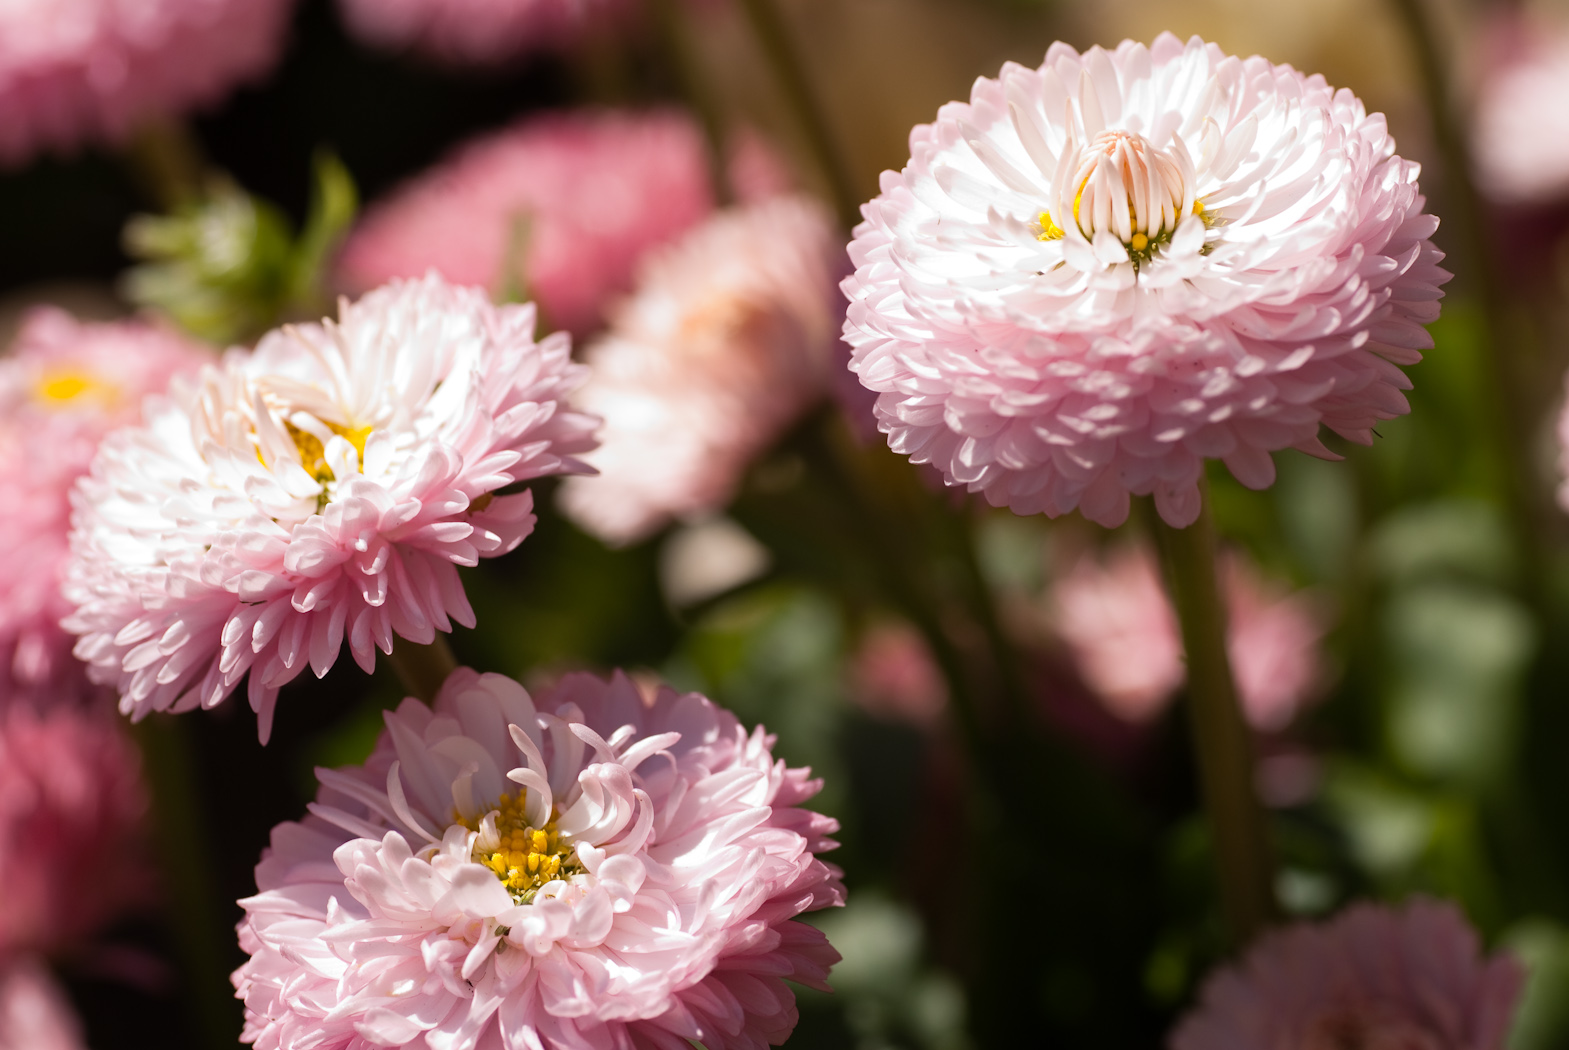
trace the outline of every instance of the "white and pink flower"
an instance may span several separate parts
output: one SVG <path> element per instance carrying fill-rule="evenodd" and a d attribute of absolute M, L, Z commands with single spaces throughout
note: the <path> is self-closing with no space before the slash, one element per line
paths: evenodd
<path fill-rule="evenodd" d="M 376 647 L 390 653 L 394 635 L 421 643 L 474 618 L 456 569 L 515 548 L 535 525 L 530 492 L 498 493 L 520 481 L 584 469 L 574 456 L 593 447 L 594 419 L 569 410 L 564 399 L 583 379 L 563 332 L 535 343 L 533 306 L 493 306 L 480 289 L 453 287 L 433 275 L 419 281 L 397 282 L 341 307 L 339 322 L 284 327 L 264 337 L 253 352 L 236 350 L 150 407 L 145 425 L 112 433 L 78 490 L 66 594 L 76 609 L 65 625 L 81 636 L 75 650 L 97 680 L 118 687 L 122 711 L 134 716 L 215 706 L 249 673 L 248 695 L 266 740 L 278 689 L 309 666 L 320 676 L 335 662 L 344 638 L 360 667 L 372 669 Z"/>
<path fill-rule="evenodd" d="M 510 679 L 461 669 L 448 678 L 432 710 L 411 699 L 386 716 L 387 731 L 364 767 L 317 771 L 323 789 L 304 822 L 279 825 L 257 871 L 259 894 L 245 901 L 239 939 L 252 958 L 233 977 L 248 1010 L 244 1040 L 263 1050 L 393 1046 L 451 1050 L 571 1050 L 686 1047 L 690 1041 L 718 1050 L 784 1042 L 797 1018 L 789 980 L 821 988 L 838 954 L 797 914 L 843 902 L 838 872 L 814 855 L 831 847 L 836 821 L 797 807 L 821 786 L 771 755 L 772 739 L 698 696 L 663 688 L 646 700 L 629 678 L 571 674 L 536 699 Z"/>

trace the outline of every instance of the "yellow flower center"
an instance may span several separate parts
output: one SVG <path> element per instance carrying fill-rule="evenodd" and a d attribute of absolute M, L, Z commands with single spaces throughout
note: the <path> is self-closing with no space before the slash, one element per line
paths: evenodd
<path fill-rule="evenodd" d="M 66 369 L 44 373 L 36 382 L 33 391 L 35 400 L 51 407 L 64 407 L 84 399 L 92 399 L 106 403 L 114 400 L 118 394 L 116 386 L 88 372 Z"/>
<path fill-rule="evenodd" d="M 566 879 L 585 870 L 577 860 L 574 847 L 561 841 L 554 817 L 541 828 L 531 827 L 525 814 L 526 788 L 503 796 L 497 803 L 496 827 L 500 842 L 493 846 L 477 841 L 472 858 L 496 874 L 518 904 L 531 904 L 541 887 L 555 879 Z M 480 821 L 466 819 L 455 813 L 455 822 L 473 831 L 480 831 Z"/>
<path fill-rule="evenodd" d="M 300 454 L 300 462 L 305 471 L 323 485 L 336 478 L 326 461 L 323 442 L 315 435 L 286 422 L 285 427 Z M 372 431 L 372 427 L 349 428 L 337 424 L 327 423 L 328 428 L 334 433 L 345 438 L 354 448 L 363 467 L 365 443 Z"/>

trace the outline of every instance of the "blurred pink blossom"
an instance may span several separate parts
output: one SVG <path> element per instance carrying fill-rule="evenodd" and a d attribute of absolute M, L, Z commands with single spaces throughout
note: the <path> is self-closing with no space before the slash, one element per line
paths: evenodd
<path fill-rule="evenodd" d="M 1264 935 L 1240 962 L 1209 977 L 1198 1005 L 1177 1027 L 1170 1040 L 1170 1050 L 1238 1050 L 1260 1048 L 1407 1050 L 1503 1050 L 1523 978 L 1522 968 L 1508 955 L 1482 956 L 1476 934 L 1453 904 L 1418 898 L 1399 909 L 1366 903 L 1354 905 L 1327 923 L 1297 924 Z"/>
<path fill-rule="evenodd" d="M 120 912 L 146 899 L 152 882 L 141 847 L 147 799 L 141 779 L 138 754 L 127 739 L 122 723 L 106 712 L 57 707 L 41 713 L 20 705 L 0 712 L 0 957 L 20 952 L 60 953 L 78 947 Z"/>
<path fill-rule="evenodd" d="M 109 323 L 80 322 L 56 308 L 37 308 L 27 316 L 7 356 L 0 358 L 0 505 L 6 508 L 0 519 L 0 705 L 23 696 L 40 705 L 85 689 L 85 677 L 69 655 L 73 639 L 58 624 L 70 608 L 60 593 L 61 572 L 68 549 L 70 490 L 89 466 L 101 438 L 114 427 L 139 420 L 144 396 L 163 390 L 174 375 L 194 371 L 213 355 L 172 330 L 137 321 Z"/>
<path fill-rule="evenodd" d="M 482 286 L 498 296 L 517 293 L 536 302 L 549 325 L 565 328 L 580 336 L 597 326 L 607 299 L 630 288 L 639 259 L 648 248 L 672 240 L 705 217 L 714 206 L 702 133 L 688 116 L 672 111 L 637 113 L 597 111 L 535 117 L 461 147 L 452 157 L 373 206 L 345 245 L 339 261 L 339 280 L 354 292 L 363 291 L 398 277 L 419 277 L 434 268 L 452 282 Z"/>
<path fill-rule="evenodd" d="M 871 714 L 921 725 L 929 725 L 937 719 L 947 702 L 946 684 L 925 640 L 917 630 L 908 624 L 893 622 L 875 625 L 866 632 L 852 660 L 850 671 L 850 687 L 853 700 Z"/>
<path fill-rule="evenodd" d="M 840 315 L 833 282 L 840 248 L 829 216 L 817 202 L 803 197 L 782 197 L 719 214 L 677 244 L 647 259 L 636 293 L 617 308 L 612 329 L 585 354 L 593 372 L 579 399 L 580 406 L 605 418 L 600 449 L 585 458 L 600 474 L 567 480 L 560 489 L 562 509 L 581 526 L 609 543 L 624 544 L 646 537 L 672 519 L 698 517 L 727 504 L 748 464 L 826 390 Z"/>
<path fill-rule="evenodd" d="M 1488 38 L 1483 72 L 1474 104 L 1471 151 L 1479 187 L 1490 197 L 1503 204 L 1531 204 L 1558 201 L 1569 195 L 1569 114 L 1563 102 L 1569 95 L 1569 32 L 1562 28 L 1528 24 L 1522 17 L 1511 15 L 1495 20 Z"/>
<path fill-rule="evenodd" d="M 1129 546 L 1113 552 L 1103 563 L 1087 556 L 1053 586 L 1051 622 L 1070 649 L 1083 679 L 1113 712 L 1131 722 L 1146 721 L 1161 711 L 1185 679 L 1182 644 L 1177 621 L 1161 582 L 1157 563 L 1148 548 Z M 1222 579 L 1229 617 L 1228 650 L 1245 715 L 1257 729 L 1282 729 L 1323 678 L 1322 660 L 1318 647 L 1327 627 L 1323 613 L 1309 594 L 1287 594 L 1260 579 L 1254 567 L 1238 556 L 1222 559 Z"/>
<path fill-rule="evenodd" d="M 411 50 L 454 64 L 493 65 L 525 53 L 571 45 L 588 30 L 632 17 L 637 7 L 631 0 L 338 0 L 344 20 L 351 33 L 370 46 L 392 50 Z"/>
<path fill-rule="evenodd" d="M 12 961 L 0 971 L 0 1050 L 86 1050 L 81 1024 L 63 991 L 43 966 L 34 958 Z"/>
<path fill-rule="evenodd" d="M 0 163 L 18 163 L 40 149 L 67 149 L 84 143 L 121 140 L 143 122 L 216 102 L 236 84 L 258 78 L 272 67 L 280 52 L 294 0 L 11 0 L 0 5 Z"/>

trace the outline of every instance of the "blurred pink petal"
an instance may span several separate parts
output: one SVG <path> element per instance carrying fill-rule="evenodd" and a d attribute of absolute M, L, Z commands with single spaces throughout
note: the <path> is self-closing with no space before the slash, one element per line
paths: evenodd
<path fill-rule="evenodd" d="M 0 974 L 0 1050 L 86 1050 L 81 1024 L 64 992 L 41 964 L 31 958 L 11 962 Z"/>
<path fill-rule="evenodd" d="M 569 46 L 594 27 L 605 27 L 631 18 L 638 10 L 632 0 L 338 0 L 347 28 L 366 45 L 391 50 L 409 49 L 454 64 L 494 65 L 524 53 Z"/>
<path fill-rule="evenodd" d="M 869 629 L 861 641 L 850 668 L 850 687 L 853 700 L 870 714 L 920 725 L 930 725 L 940 716 L 947 702 L 946 683 L 923 636 L 909 624 L 884 622 Z"/>
<path fill-rule="evenodd" d="M 1503 204 L 1533 204 L 1554 202 L 1569 196 L 1569 114 L 1563 102 L 1569 95 L 1569 31 L 1565 27 L 1535 24 L 1516 14 L 1495 20 L 1474 107 L 1471 132 L 1471 152 L 1479 187 L 1490 197 Z"/>

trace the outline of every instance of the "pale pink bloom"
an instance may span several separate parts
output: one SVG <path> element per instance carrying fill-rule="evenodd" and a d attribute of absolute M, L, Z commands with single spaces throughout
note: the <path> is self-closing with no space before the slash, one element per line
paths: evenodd
<path fill-rule="evenodd" d="M 148 897 L 150 872 L 141 849 L 147 803 L 137 753 L 126 738 L 122 724 L 109 713 L 57 707 L 41 713 L 20 705 L 0 712 L 0 957 L 20 952 L 65 952 L 79 947 L 117 914 Z"/>
<path fill-rule="evenodd" d="M 751 731 L 703 697 L 662 688 L 649 700 L 629 678 L 570 674 L 536 700 L 510 679 L 461 669 L 444 684 L 433 712 L 411 698 L 386 716 L 387 730 L 364 767 L 317 771 L 323 788 L 305 821 L 279 825 L 257 870 L 259 893 L 245 901 L 239 941 L 252 958 L 233 975 L 248 1016 L 243 1039 L 261 1049 L 393 1046 L 434 1050 L 675 1049 L 692 1041 L 713 1050 L 781 1044 L 797 1022 L 794 997 L 785 980 L 820 989 L 838 955 L 816 929 L 792 920 L 800 913 L 843 903 L 839 872 L 813 855 L 832 847 L 836 821 L 799 807 L 821 784 L 772 756 L 773 736 Z"/>
<path fill-rule="evenodd" d="M 1409 381 L 1396 365 L 1418 362 L 1447 275 L 1429 238 L 1437 226 L 1417 188 L 1417 165 L 1397 157 L 1382 114 L 1368 115 L 1353 94 L 1261 58 L 1237 59 L 1200 40 L 1161 35 L 1150 48 L 1128 41 L 1112 52 L 1054 44 L 1037 71 L 1008 63 L 998 80 L 978 79 L 968 103 L 951 103 L 911 134 L 912 158 L 902 173 L 887 172 L 849 250 L 857 272 L 843 284 L 851 303 L 845 327 L 860 381 L 879 394 L 875 412 L 892 448 L 1018 514 L 1081 512 L 1105 526 L 1125 520 L 1131 494 L 1153 494 L 1161 517 L 1178 527 L 1196 519 L 1203 459 L 1220 457 L 1245 485 L 1261 489 L 1274 481 L 1273 451 L 1293 446 L 1323 456 L 1319 426 L 1367 444 L 1377 422 L 1406 412 Z"/>
<path fill-rule="evenodd" d="M 533 306 L 493 306 L 479 289 L 454 287 L 434 277 L 394 283 L 340 308 L 340 321 L 285 327 L 264 337 L 253 352 L 237 350 L 149 406 L 146 424 L 107 437 L 78 491 L 65 596 L 77 607 L 65 626 L 81 635 L 75 651 L 99 681 L 116 685 L 127 714 L 216 706 L 250 673 L 248 695 L 266 740 L 278 689 L 309 666 L 321 677 L 334 664 L 346 634 L 354 659 L 369 673 L 378 647 L 390 653 L 394 634 L 424 644 L 457 622 L 475 623 L 456 568 L 515 548 L 535 525 L 531 493 L 494 494 L 522 480 L 583 469 L 573 455 L 593 447 L 593 419 L 569 410 L 564 399 L 583 379 L 564 332 L 535 343 Z"/>
<path fill-rule="evenodd" d="M 69 656 L 73 638 L 58 625 L 71 608 L 60 593 L 61 576 L 68 550 L 71 487 L 88 468 L 101 438 L 115 427 L 138 421 L 144 396 L 163 389 L 175 374 L 194 372 L 213 355 L 171 330 L 140 322 L 95 323 L 78 321 L 57 308 L 37 308 L 27 315 L 7 355 L 0 358 L 0 505 L 6 509 L 0 516 L 0 705 L 24 696 L 40 705 L 81 692 L 81 670 Z"/>
<path fill-rule="evenodd" d="M 1522 968 L 1508 955 L 1482 956 L 1477 936 L 1455 905 L 1418 898 L 1399 908 L 1364 903 L 1354 905 L 1325 924 L 1296 924 L 1263 936 L 1240 963 L 1221 970 L 1207 981 L 1198 1006 L 1177 1026 L 1170 1040 L 1171 1050 L 1251 1050 L 1275 1047 L 1326 1050 L 1356 1047 L 1372 1050 L 1503 1050 L 1523 978 Z"/>
<path fill-rule="evenodd" d="M 586 31 L 628 18 L 636 11 L 632 0 L 339 0 L 339 6 L 349 30 L 367 45 L 392 50 L 412 50 L 454 64 L 494 65 L 524 53 L 567 46 L 581 38 Z"/>
<path fill-rule="evenodd" d="M 12 962 L 0 971 L 0 1050 L 86 1050 L 81 1024 L 64 992 L 44 967 L 32 958 Z"/>
<path fill-rule="evenodd" d="M 1518 204 L 1550 202 L 1569 196 L 1569 117 L 1562 102 L 1569 94 L 1569 33 L 1560 28 L 1532 25 L 1511 18 L 1495 25 L 1492 60 L 1486 64 L 1475 102 L 1472 126 L 1472 155 L 1480 188 L 1489 196 L 1503 203 Z"/>
<path fill-rule="evenodd" d="M 68 149 L 84 143 L 121 140 L 139 124 L 217 102 L 236 84 L 256 79 L 271 69 L 281 50 L 294 0 L 9 0 L 0 6 L 0 163 L 22 161 L 40 149 Z"/>
<path fill-rule="evenodd" d="M 1183 648 L 1178 623 L 1163 587 L 1155 559 L 1145 547 L 1123 547 L 1103 562 L 1086 557 L 1053 586 L 1051 619 L 1057 633 L 1067 643 L 1083 679 L 1115 714 L 1129 721 L 1146 721 L 1160 712 L 1185 680 Z M 1319 646 L 1326 629 L 1323 612 L 1310 594 L 1288 594 L 1262 581 L 1251 565 L 1236 556 L 1222 560 L 1223 594 L 1228 607 L 1228 651 L 1244 711 L 1250 723 L 1261 730 L 1283 729 L 1324 678 Z"/>
<path fill-rule="evenodd" d="M 820 204 L 805 198 L 785 196 L 719 214 L 669 249 L 648 258 L 636 294 L 619 306 L 609 333 L 589 348 L 585 359 L 594 371 L 580 398 L 583 407 L 606 418 L 600 450 L 588 458 L 599 476 L 568 480 L 561 489 L 561 507 L 574 521 L 609 543 L 622 544 L 640 540 L 673 518 L 699 517 L 727 504 L 746 466 L 826 390 L 837 335 L 838 311 L 833 286 L 838 248 L 830 219 Z"/>
<path fill-rule="evenodd" d="M 498 296 L 521 289 L 538 303 L 549 323 L 582 335 L 598 325 L 607 299 L 630 288 L 637 262 L 648 248 L 672 240 L 709 213 L 713 200 L 702 132 L 689 117 L 674 111 L 635 113 L 604 111 L 534 117 L 463 146 L 449 159 L 373 207 L 342 249 L 338 276 L 351 289 L 371 288 L 393 278 L 419 276 L 433 268 L 455 283 L 483 286 Z"/>
<path fill-rule="evenodd" d="M 947 701 L 946 683 L 923 636 L 907 623 L 888 623 L 874 626 L 866 632 L 852 660 L 850 671 L 851 698 L 870 714 L 928 726 L 939 717 Z"/>

